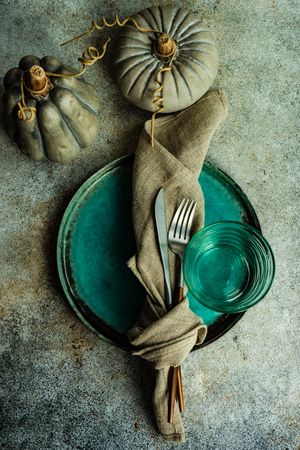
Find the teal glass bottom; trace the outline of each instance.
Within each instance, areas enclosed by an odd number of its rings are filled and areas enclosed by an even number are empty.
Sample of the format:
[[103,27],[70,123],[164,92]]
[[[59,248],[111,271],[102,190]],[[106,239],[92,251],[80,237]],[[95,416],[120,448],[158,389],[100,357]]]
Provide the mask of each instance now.
[[199,274],[205,274],[205,277],[198,276],[199,288],[205,295],[209,295],[214,298],[219,299],[225,298],[231,301],[246,290],[250,279],[249,265],[244,255],[240,253],[238,249],[234,249],[227,245],[220,244],[218,247],[209,249],[199,256],[195,262],[195,270],[199,276]]

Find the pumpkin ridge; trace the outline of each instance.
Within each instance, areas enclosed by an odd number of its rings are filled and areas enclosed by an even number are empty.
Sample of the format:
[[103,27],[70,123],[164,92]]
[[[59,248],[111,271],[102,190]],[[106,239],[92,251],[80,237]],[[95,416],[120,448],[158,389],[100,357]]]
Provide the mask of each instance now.
[[157,25],[155,21],[153,25],[152,19],[154,18],[145,16],[145,10],[142,11],[140,11],[135,17],[137,21],[139,20],[138,17],[139,15],[146,23],[147,27],[151,28],[152,29],[156,29],[157,27]]
[[[74,139],[75,141],[78,145],[79,148],[81,146],[80,145],[76,137],[72,132],[72,131],[62,116],[59,109],[57,107],[52,100],[48,99],[46,107],[51,104],[56,110],[60,118],[60,125],[62,130],[64,131],[64,129],[63,125],[65,125],[65,128],[68,132],[68,138]],[[47,157],[49,159],[53,161],[60,162],[55,159],[52,159],[50,154],[49,156],[48,148],[46,144],[47,138],[46,138],[44,133],[45,131],[43,127],[43,124],[41,120],[40,114],[37,114],[37,120],[39,125],[39,129],[41,137],[44,153]]]
[[[100,99],[99,102],[99,106],[95,106],[95,108],[94,110],[90,103],[78,92],[80,91],[74,91],[70,89],[74,96],[79,100],[81,104],[95,115],[99,114],[100,108]],[[91,94],[97,96],[97,92],[95,88],[91,84],[87,82],[82,79],[78,78],[77,81],[80,83],[84,84],[85,89],[87,90],[88,86],[92,88]],[[66,89],[68,89],[67,86]]]
[[[143,43],[145,44],[145,48],[148,49],[147,45],[146,47],[147,44],[141,39],[135,38],[137,37],[129,36],[129,35],[124,37],[126,38],[124,39],[129,40],[127,39],[137,41],[139,43]],[[149,40],[150,42],[150,39]]]
[[129,72],[141,64],[148,60],[148,57],[140,61],[136,64],[132,66],[125,70],[125,72],[121,75],[120,76],[121,79],[125,77]]
[[[189,34],[190,30],[196,26],[197,25],[201,25],[201,21],[200,20],[196,18],[195,22],[194,22],[190,24],[179,33],[179,38],[183,33],[185,34]],[[202,29],[199,29],[199,27],[197,32],[202,32]],[[203,31],[210,31],[207,29],[203,29]]]
[[[178,41],[179,45],[183,45],[183,46],[194,36],[196,36],[201,33],[205,33],[209,34],[211,33],[207,30],[203,29],[202,30],[198,30],[193,33],[187,34],[189,35],[184,36],[180,39]],[[202,43],[202,40],[198,41]],[[200,35],[199,38],[201,39]],[[204,37],[205,39],[205,36]]]
[[135,85],[141,76],[150,65],[154,63],[153,62],[152,60],[150,63],[143,67],[143,69],[137,76],[134,80],[130,87],[129,88],[127,92],[127,95],[129,95]]
[[7,73],[4,75],[3,82],[4,90],[8,90],[12,88],[15,88],[20,86],[21,76],[23,72],[20,68],[16,67],[12,67],[14,68],[9,69]]
[[[40,161],[44,159],[46,155],[45,152],[45,148],[41,132],[37,118],[36,114],[32,121],[24,121],[17,119],[16,126],[16,141],[23,153],[35,161]],[[35,100],[31,99],[28,103],[29,106],[33,106],[33,104],[36,104]],[[31,141],[29,147],[28,145],[28,141]],[[27,140],[27,145],[24,144]],[[27,134],[27,139],[25,138]]]
[[211,80],[213,81],[214,78],[213,77],[206,65],[205,63],[200,60],[196,58],[192,58],[191,56],[185,55],[181,55],[181,58],[187,59],[194,63],[199,65],[204,71]]
[[211,32],[207,29],[199,29],[194,32],[190,32],[185,35],[180,39],[179,38],[179,43],[183,45],[187,39],[189,39],[194,36],[201,33],[205,33],[210,34]]
[[148,50],[140,53],[134,53],[133,51],[133,54],[129,55],[128,54],[121,59],[118,59],[114,62],[118,63],[121,63],[125,61],[129,61],[134,58],[137,57],[145,55],[149,56],[149,48]]
[[[58,73],[58,72],[61,68],[62,70],[63,64],[58,58],[50,56],[45,56],[40,60],[40,64],[43,69],[47,72],[47,71],[50,72]],[[50,65],[50,64],[52,58],[52,65]],[[56,62],[56,65],[53,63]]]
[[36,119],[38,126],[38,128],[40,136],[40,141],[42,148],[43,153],[46,158],[50,159],[47,150],[47,146],[45,140],[45,139],[41,125],[41,119],[39,116],[38,112],[39,112],[37,108]]
[[149,48],[147,47],[138,46],[122,45],[124,46],[119,46],[118,49],[128,49],[128,48],[132,50],[147,50],[147,52],[149,52]]
[[[60,88],[66,89],[72,92],[81,103],[92,112],[95,114],[99,114],[99,106],[89,102],[90,101],[80,94],[79,86],[80,86],[87,91],[96,98],[97,94],[93,86],[86,82],[82,79],[78,78],[54,78],[53,81],[55,87]],[[75,86],[71,86],[66,83],[71,82],[75,83]]]
[[173,32],[173,33],[174,39],[178,33],[180,36],[180,31],[179,31],[181,27],[190,14],[190,12],[188,12],[184,17],[177,27]]
[[86,103],[83,98],[78,95],[78,92],[74,92],[69,88],[64,86],[64,87],[59,86],[57,89],[62,89],[71,92],[73,95],[78,101],[81,105],[83,107],[88,110],[94,115],[98,114],[99,111],[97,110],[92,109],[89,104]]
[[171,20],[170,25],[169,23],[169,28],[167,32],[167,33],[173,37],[174,35],[173,27],[175,22],[177,19],[180,13],[180,8],[177,8],[172,19]]
[[22,71],[26,72],[24,71],[28,70],[31,66],[36,65],[40,65],[40,58],[39,58],[34,55],[24,55],[19,62],[19,67]]
[[215,56],[215,53],[211,51],[207,50],[203,50],[198,48],[199,47],[192,48],[194,47],[184,47],[184,49],[180,49],[180,55],[191,52],[196,52],[201,53],[206,55]]
[[10,88],[3,92],[3,100],[5,100],[7,96],[7,101],[8,99],[8,97],[12,97],[13,95],[15,97],[13,109],[12,107],[11,111],[12,113],[15,107],[16,107],[18,103],[21,99],[20,89],[17,87],[10,87]]
[[16,132],[16,126],[14,118],[15,114],[17,114],[16,109],[18,103],[21,99],[20,89],[16,87],[12,87],[4,91],[2,99],[4,107],[4,111],[7,110],[7,114],[3,115],[4,124],[7,132],[11,139],[14,139]]
[[71,90],[59,87],[56,90],[51,96],[51,99],[53,103],[59,111],[61,115],[61,117],[67,127],[71,133],[75,138],[80,148],[84,148],[86,145],[83,138],[80,136],[72,125],[71,122],[72,119],[68,119],[66,111],[61,107],[56,99],[57,94],[61,92],[63,93],[67,91],[70,94],[77,100],[80,105],[80,106],[84,106],[84,109],[88,110],[89,112],[95,116],[95,114],[88,109],[90,108],[85,108],[85,107],[80,100]]
[[[160,27],[158,22],[151,8],[149,8],[141,12],[145,14],[147,12],[151,17],[155,26],[151,28],[155,28],[154,29],[156,28],[159,32],[160,31]],[[145,19],[144,15],[140,13],[144,19]],[[161,31],[163,31],[162,29]]]
[[191,44],[205,44],[210,45],[214,47],[216,47],[216,43],[207,39],[207,40],[196,41],[194,40],[185,42],[180,42],[180,44],[182,43],[182,45]]
[[185,67],[191,72],[197,75],[197,76],[200,80],[202,82],[204,81],[202,76],[200,75],[199,71],[198,71],[192,66],[185,63],[179,59],[178,58],[177,63],[180,64]]
[[75,131],[71,126],[69,122],[66,118],[64,114],[60,108],[59,109],[55,103],[56,108],[57,108],[61,115],[61,123],[64,124],[72,136],[73,136],[79,147],[80,148],[82,148],[82,145]]
[[184,83],[186,86],[190,96],[191,100],[193,100],[193,97],[190,87],[182,73],[180,69],[177,65],[176,62],[178,61],[175,61],[173,65],[173,66],[177,71],[181,78],[183,79]]
[[161,23],[161,29],[162,31],[166,31],[165,28],[164,20],[163,15],[162,9],[160,5],[158,5],[158,9],[160,17]]
[[154,77],[155,73],[156,69],[157,71],[157,67],[154,67],[153,70],[151,70],[148,78],[146,82],[140,97],[143,98],[144,94],[145,96],[146,91],[149,87],[148,88],[148,83],[149,83],[153,75]]
[[172,79],[173,79],[175,87],[177,97],[179,94],[179,88],[177,80],[177,78],[173,72],[172,76],[173,75]]

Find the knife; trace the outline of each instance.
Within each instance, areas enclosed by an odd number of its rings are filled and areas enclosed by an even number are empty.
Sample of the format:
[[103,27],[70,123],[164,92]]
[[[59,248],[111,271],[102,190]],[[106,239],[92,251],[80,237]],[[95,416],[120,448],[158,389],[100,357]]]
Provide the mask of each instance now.
[[166,302],[168,306],[172,306],[172,297],[170,277],[169,262],[168,252],[169,252],[167,233],[167,227],[166,214],[165,203],[164,190],[162,187],[158,192],[155,202],[155,219],[158,238],[160,252],[164,273]]

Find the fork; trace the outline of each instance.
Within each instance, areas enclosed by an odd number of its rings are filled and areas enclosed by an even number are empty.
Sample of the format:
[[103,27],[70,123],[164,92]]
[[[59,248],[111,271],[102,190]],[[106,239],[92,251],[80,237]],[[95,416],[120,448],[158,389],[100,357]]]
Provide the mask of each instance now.
[[[178,279],[174,293],[173,302],[174,305],[178,304],[184,297],[183,293],[184,283],[182,264],[183,257],[185,249],[190,239],[191,230],[196,206],[196,202],[188,199],[183,199],[175,213],[170,226],[168,236],[168,241],[170,249],[177,255],[179,264]],[[182,413],[184,409],[182,386],[181,369],[179,365],[178,367],[172,367],[171,385],[170,390],[169,403],[168,422],[172,424],[174,413],[175,398],[178,393],[179,408]]]

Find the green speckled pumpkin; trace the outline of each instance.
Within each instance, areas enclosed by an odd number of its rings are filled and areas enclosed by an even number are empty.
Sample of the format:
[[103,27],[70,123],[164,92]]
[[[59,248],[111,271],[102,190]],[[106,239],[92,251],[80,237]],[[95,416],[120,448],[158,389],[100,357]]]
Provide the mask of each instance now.
[[6,129],[10,137],[15,140],[22,151],[32,159],[37,161],[47,158],[58,163],[65,163],[73,159],[81,149],[92,143],[98,131],[99,98],[94,88],[81,78],[71,78],[50,76],[46,77],[49,87],[43,95],[34,95],[24,88],[26,106],[33,107],[37,110],[31,120],[20,120],[18,114],[19,110],[18,103],[21,99],[20,85],[22,75],[24,80],[33,67],[37,67],[41,72],[62,73],[76,73],[75,69],[65,66],[57,58],[49,56],[40,59],[32,55],[22,57],[19,63],[19,67],[10,69],[6,74],[4,80],[4,120]]
[[[191,12],[176,6],[156,6],[143,10],[133,17],[139,25],[144,28],[157,30],[170,38],[170,42],[176,46],[176,56],[172,63],[172,71],[163,74],[164,82],[163,94],[164,100],[164,112],[169,113],[186,108],[202,97],[212,84],[217,73],[218,59],[215,36],[210,30],[204,27],[200,20]],[[157,71],[167,63],[166,59],[160,57],[161,51],[159,40],[160,36],[156,33],[142,33],[132,26],[127,26],[120,32],[114,62],[114,70],[117,83],[125,97],[140,108],[153,112],[157,109],[153,104],[152,92],[158,87],[155,81]]]

